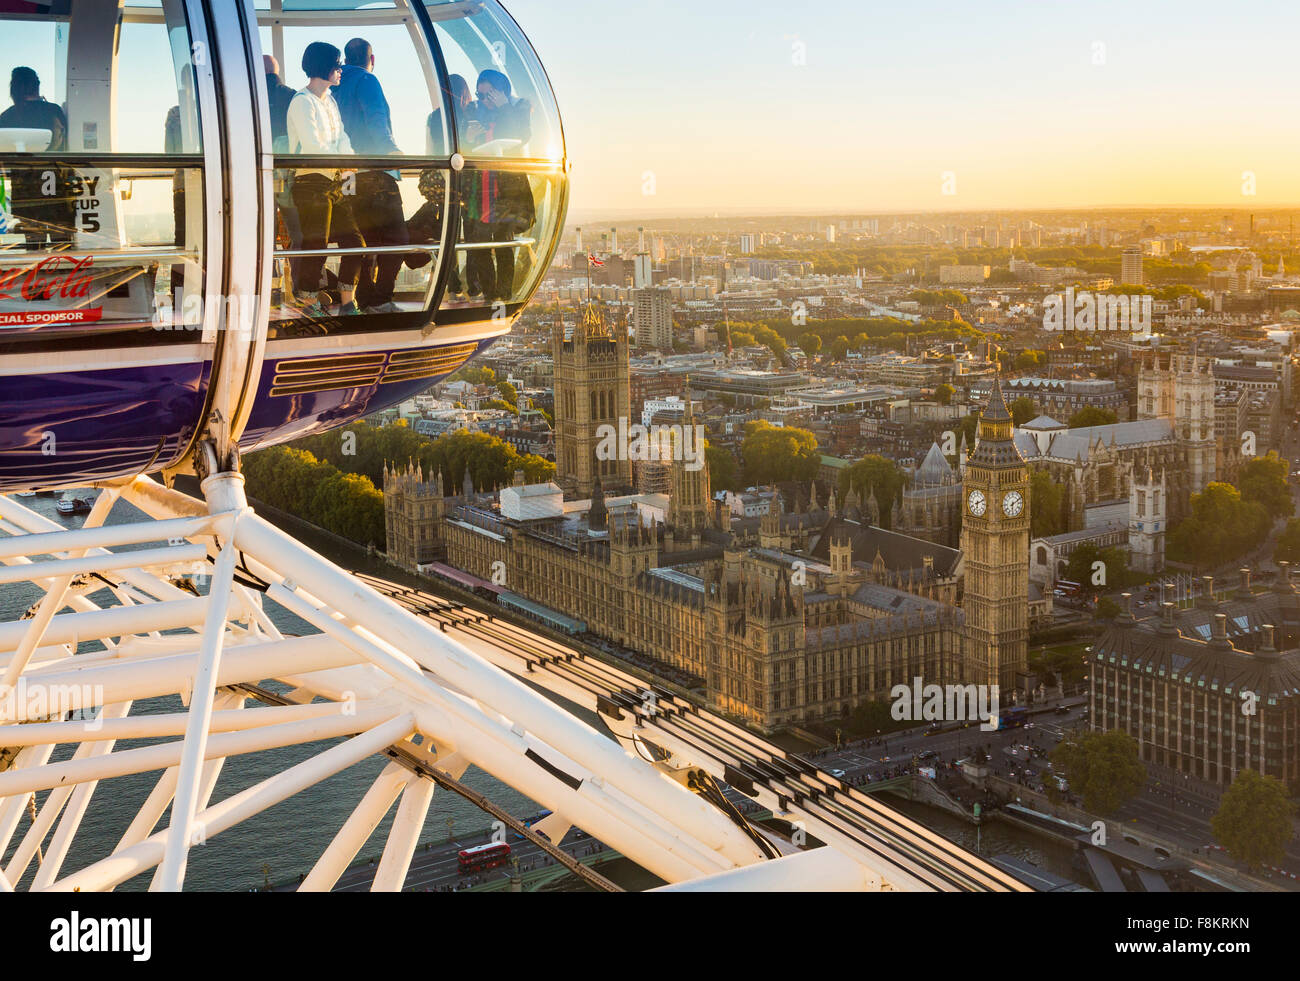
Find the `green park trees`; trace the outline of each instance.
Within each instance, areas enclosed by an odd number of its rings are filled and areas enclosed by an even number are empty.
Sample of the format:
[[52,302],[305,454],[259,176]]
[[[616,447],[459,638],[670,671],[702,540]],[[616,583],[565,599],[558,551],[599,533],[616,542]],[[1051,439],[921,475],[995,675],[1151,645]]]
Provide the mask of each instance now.
[[1064,495],[1062,486],[1053,480],[1050,472],[1046,470],[1033,470],[1030,476],[1031,537],[1037,538],[1060,534],[1066,530],[1066,523],[1063,510],[1064,502]]
[[1219,810],[1211,820],[1211,828],[1216,839],[1235,858],[1246,863],[1254,871],[1267,864],[1276,864],[1283,858],[1285,847],[1293,836],[1292,815],[1295,809],[1288,799],[1285,785],[1275,777],[1264,775],[1253,769],[1242,769],[1221,799]]
[[746,435],[741,448],[745,478],[749,485],[771,484],[783,481],[810,481],[815,477],[820,461],[816,436],[807,430],[794,427],[775,427],[764,421],[752,421],[746,425]]
[[501,400],[509,405],[511,411],[517,412],[518,395],[517,390],[514,385],[507,381],[499,381],[496,386],[497,391]]
[[342,472],[331,464],[316,459],[311,453],[285,446],[279,446],[251,454],[244,461],[244,474],[249,496],[288,513],[300,516],[310,515],[313,523],[360,544],[385,547],[385,520],[382,494],[366,476]]
[[1047,366],[1047,356],[1045,351],[1025,349],[1014,356],[1013,369],[1019,372],[1031,372],[1041,370]]
[[1079,410],[1070,416],[1068,423],[1069,428],[1083,428],[1113,424],[1117,422],[1117,416],[1114,411],[1093,406],[1088,406]]
[[1287,523],[1285,529],[1279,539],[1274,554],[1274,562],[1286,561],[1293,564],[1300,563],[1300,519],[1292,518]]
[[1271,518],[1290,517],[1294,512],[1294,503],[1287,480],[1287,462],[1275,452],[1269,452],[1266,456],[1254,458],[1242,465],[1237,481],[1243,500],[1260,504]]
[[1192,496],[1191,514],[1172,529],[1167,540],[1167,554],[1170,559],[1202,567],[1214,567],[1246,553],[1264,541],[1272,523],[1265,506],[1258,501],[1246,499],[1236,487],[1223,482],[1210,482],[1202,493]]
[[1080,583],[1083,592],[1093,596],[1140,581],[1143,577],[1131,573],[1128,567],[1127,551],[1118,547],[1099,548],[1092,544],[1083,544],[1075,549],[1069,556],[1063,578],[1069,581]]
[[485,489],[510,485],[516,470],[523,470],[529,483],[544,482],[553,478],[556,466],[538,456],[518,453],[513,446],[494,436],[460,430],[432,440],[417,433],[403,422],[377,427],[364,422],[356,422],[342,429],[300,440],[292,444],[341,470],[366,476],[377,487],[382,487],[384,466],[405,468],[408,462],[420,464],[431,479],[441,471],[448,494],[461,488],[467,466],[476,488]]
[[1054,771],[1065,777],[1071,789],[1082,797],[1086,809],[1101,815],[1110,815],[1140,791],[1146,780],[1146,771],[1139,759],[1137,741],[1123,730],[1110,730],[1103,732],[1091,731],[1067,737],[1049,754]]
[[1013,420],[1014,425],[1021,426],[1035,418],[1038,414],[1035,404],[1030,398],[1021,397],[1014,400],[1009,407]]
[[470,364],[461,368],[450,377],[447,381],[463,381],[473,385],[486,384],[496,384],[497,380],[495,372],[492,368]]
[[709,471],[710,484],[713,490],[723,490],[738,491],[742,489],[741,474],[734,454],[725,447],[707,443],[705,455]]
[[384,545],[385,528],[382,489],[384,465],[405,468],[409,462],[421,465],[429,479],[441,472],[448,494],[459,492],[467,470],[476,489],[483,490],[510,485],[515,471],[522,470],[530,484],[553,479],[555,465],[535,455],[520,455],[514,448],[495,436],[461,430],[430,441],[402,423],[377,427],[359,421],[343,429],[303,439],[294,444],[251,453],[244,463],[249,496],[295,515],[311,515],[312,522],[361,544]]

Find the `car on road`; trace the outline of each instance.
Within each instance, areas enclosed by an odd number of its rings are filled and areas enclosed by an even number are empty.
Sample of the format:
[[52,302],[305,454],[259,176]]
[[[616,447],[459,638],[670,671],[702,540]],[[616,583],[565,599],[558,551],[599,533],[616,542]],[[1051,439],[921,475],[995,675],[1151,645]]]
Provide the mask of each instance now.
[[1070,708],[1064,705],[1058,705],[1055,709],[1055,714],[1060,715],[1068,715],[1070,711]]
[[838,779],[843,779],[846,775],[846,773],[843,769],[833,768],[826,771],[832,776]]
[[933,750],[926,750],[918,754],[918,759],[924,761],[937,758],[939,754]]

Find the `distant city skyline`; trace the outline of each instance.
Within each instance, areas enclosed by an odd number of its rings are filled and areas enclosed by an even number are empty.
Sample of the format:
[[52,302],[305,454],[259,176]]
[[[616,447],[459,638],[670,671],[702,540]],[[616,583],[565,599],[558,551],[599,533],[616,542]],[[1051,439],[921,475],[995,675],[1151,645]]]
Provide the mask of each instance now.
[[1161,206],[1278,207],[1300,202],[1300,174],[1293,165],[1295,141],[1286,122],[1296,108],[1280,73],[1300,10],[1191,2],[1176,9],[1099,0],[1076,27],[1063,25],[1059,7],[1005,1],[971,6],[943,0],[921,13],[911,6],[870,7],[834,0],[806,8],[757,4],[700,5],[668,0],[649,7],[570,0],[561,16],[543,0],[511,0],[509,7],[537,47],[558,94],[573,165],[573,209],[667,214]]

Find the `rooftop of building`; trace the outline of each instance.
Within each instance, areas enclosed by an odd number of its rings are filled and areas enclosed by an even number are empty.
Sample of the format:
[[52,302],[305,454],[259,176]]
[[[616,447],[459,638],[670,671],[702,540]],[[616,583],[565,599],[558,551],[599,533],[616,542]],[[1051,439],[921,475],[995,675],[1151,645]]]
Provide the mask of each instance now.
[[1148,419],[1104,425],[1052,431],[1048,444],[1041,452],[1034,431],[1043,431],[1052,427],[1021,427],[1014,432],[1015,445],[1027,460],[1036,458],[1069,461],[1088,458],[1093,447],[1099,444],[1121,448],[1142,446],[1166,442],[1175,438],[1173,422],[1167,419]]
[[852,562],[870,565],[879,554],[887,568],[895,573],[919,572],[925,568],[925,556],[931,557],[935,577],[946,578],[956,575],[961,556],[961,551],[921,539],[838,516],[828,521],[810,550],[812,557],[829,563],[831,541],[837,534],[847,534],[849,538]]
[[[1300,696],[1300,595],[1285,579],[1282,584],[1254,594],[1239,588],[1212,603],[1202,598],[1192,610],[1167,609],[1156,615],[1138,618],[1123,614],[1112,622],[1094,645],[1094,659],[1196,686],[1200,689],[1232,696],[1251,691],[1267,704]],[[1215,636],[1217,626],[1222,636]]]

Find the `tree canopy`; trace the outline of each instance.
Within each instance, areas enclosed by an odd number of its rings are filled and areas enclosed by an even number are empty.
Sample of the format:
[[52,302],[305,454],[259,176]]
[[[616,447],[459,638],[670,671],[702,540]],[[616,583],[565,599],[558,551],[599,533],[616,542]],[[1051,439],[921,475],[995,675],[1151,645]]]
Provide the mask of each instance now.
[[1013,364],[1013,369],[1023,372],[1037,370],[1047,365],[1047,356],[1045,351],[1027,349],[1020,352],[1016,355]]
[[386,548],[383,495],[366,476],[343,472],[328,463],[317,460],[311,453],[285,446],[279,446],[253,453],[244,458],[243,469],[249,496],[288,513],[296,515],[310,515],[313,523],[360,544]]
[[468,364],[453,374],[447,381],[463,381],[474,385],[485,384],[496,384],[496,374],[492,368],[472,364]]
[[1068,428],[1083,428],[1113,424],[1117,422],[1117,414],[1112,410],[1099,408],[1094,406],[1088,406],[1079,410],[1070,416],[1068,423]]
[[496,388],[501,400],[509,405],[512,411],[517,411],[518,394],[514,385],[507,381],[502,381],[497,383]]
[[1035,418],[1038,414],[1034,401],[1027,397],[1019,397],[1012,402],[1009,408],[1011,413],[1014,425],[1021,426]]
[[706,442],[706,459],[709,470],[710,485],[713,490],[723,490],[738,491],[742,489],[741,473],[734,454],[725,447]]
[[1246,553],[1264,541],[1272,524],[1263,504],[1244,499],[1241,493],[1229,483],[1211,482],[1202,493],[1192,496],[1191,514],[1172,529],[1167,538],[1167,554],[1170,559],[1199,566],[1216,566]]
[[1126,550],[1118,547],[1099,548],[1092,544],[1082,544],[1070,554],[1063,579],[1081,583],[1082,591],[1093,596],[1128,585],[1140,577],[1131,573],[1128,567],[1128,555]]
[[1082,796],[1086,810],[1109,816],[1140,791],[1146,780],[1146,772],[1138,757],[1138,744],[1132,736],[1121,730],[1110,730],[1104,732],[1090,731],[1067,737],[1051,752],[1050,757],[1054,770],[1066,778],[1072,790]]
[[456,492],[462,485],[467,465],[476,488],[481,490],[510,485],[515,470],[523,470],[528,483],[540,483],[554,478],[555,464],[532,454],[521,455],[514,447],[495,436],[461,430],[432,440],[415,432],[404,421],[377,427],[364,422],[354,423],[340,430],[305,438],[292,444],[341,470],[366,476],[377,487],[382,488],[384,466],[405,468],[409,461],[421,464],[430,480],[441,471],[448,494]]
[[1300,563],[1300,519],[1293,518],[1288,521],[1284,531],[1279,538],[1274,554],[1274,562],[1286,561],[1293,564]]
[[745,478],[750,485],[772,484],[783,481],[809,481],[815,477],[820,463],[820,456],[816,436],[810,431],[795,427],[776,427],[765,421],[757,420],[746,424],[746,435],[741,448]]
[[1286,846],[1293,836],[1292,816],[1295,808],[1288,799],[1285,785],[1278,779],[1248,768],[1240,771],[1230,787],[1221,797],[1219,810],[1211,820],[1211,828],[1216,840],[1235,858],[1244,862],[1254,871],[1264,865],[1279,863],[1284,856]]
[[1034,470],[1030,476],[1031,536],[1036,538],[1060,534],[1066,530],[1066,524],[1063,512],[1064,494],[1062,486],[1055,481],[1048,470]]
[[1254,458],[1242,465],[1237,481],[1243,500],[1260,504],[1271,518],[1290,517],[1294,512],[1294,503],[1287,480],[1287,461],[1271,450],[1266,456]]

